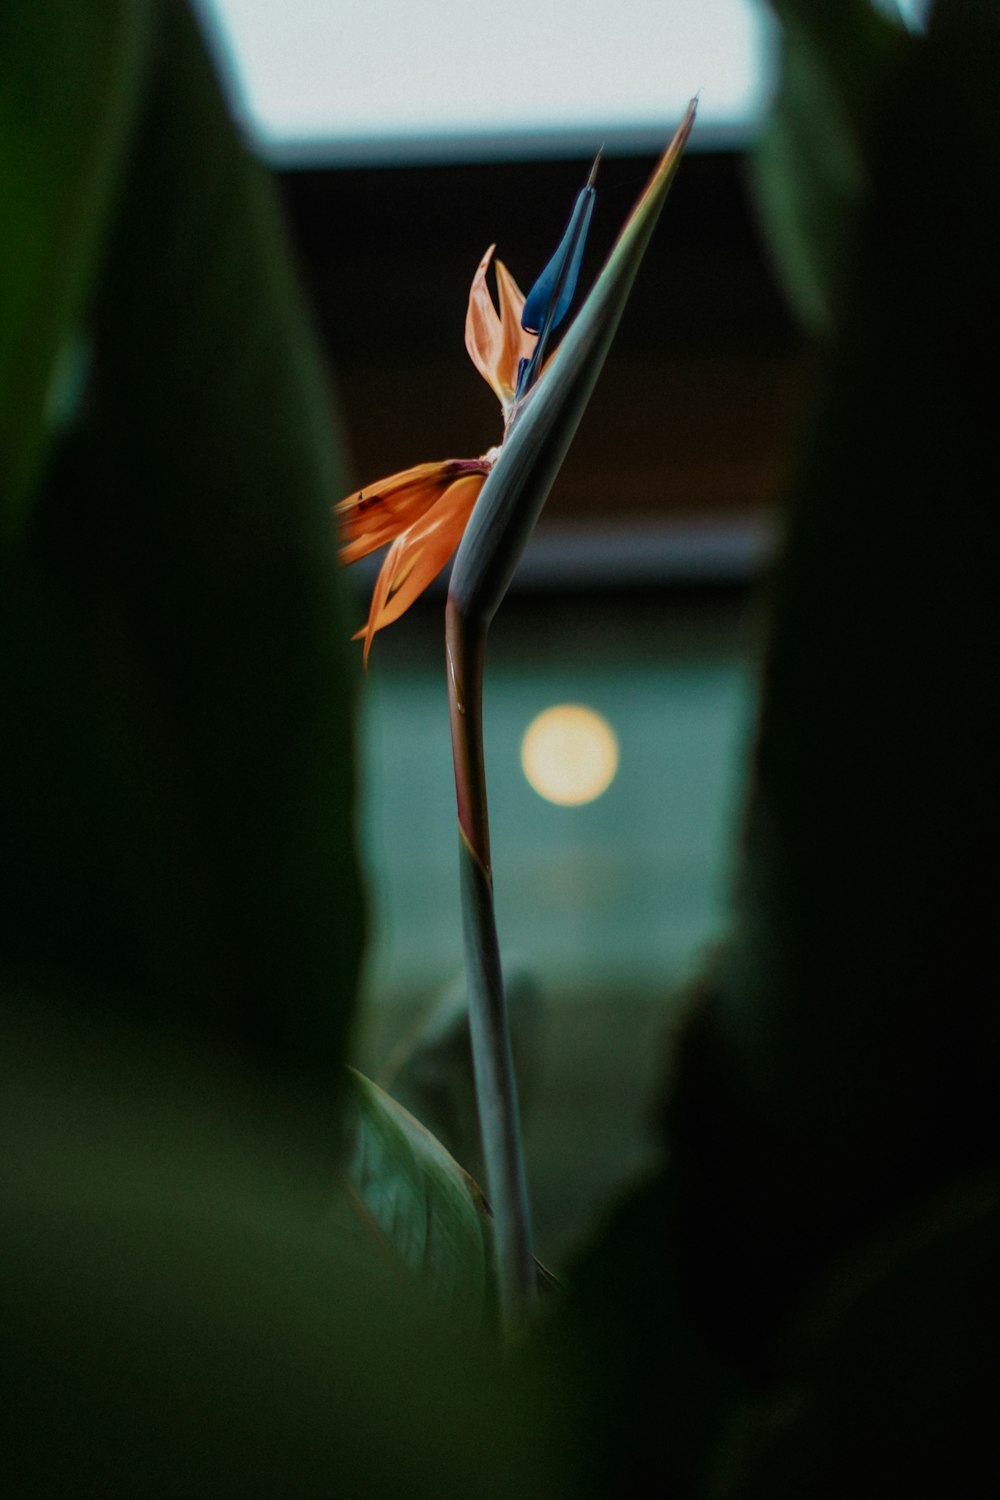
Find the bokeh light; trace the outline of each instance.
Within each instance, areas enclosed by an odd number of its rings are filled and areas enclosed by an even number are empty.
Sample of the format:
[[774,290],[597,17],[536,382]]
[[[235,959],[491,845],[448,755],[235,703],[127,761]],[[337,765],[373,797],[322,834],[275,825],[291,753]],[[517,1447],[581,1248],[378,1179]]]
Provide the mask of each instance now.
[[526,729],[521,745],[521,764],[528,782],[541,797],[558,805],[575,806],[591,802],[604,793],[615,777],[619,760],[618,742],[613,729],[604,717],[592,709],[575,703],[552,706],[537,716]]

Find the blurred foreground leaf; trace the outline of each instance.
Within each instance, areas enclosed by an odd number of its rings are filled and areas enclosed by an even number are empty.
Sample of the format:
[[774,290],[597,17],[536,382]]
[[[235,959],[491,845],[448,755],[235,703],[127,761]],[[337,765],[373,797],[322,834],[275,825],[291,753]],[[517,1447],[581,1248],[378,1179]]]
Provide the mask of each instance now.
[[775,102],[752,161],[758,208],[787,294],[800,320],[814,333],[831,334],[845,278],[853,263],[859,215],[871,189],[870,145],[874,126],[888,105],[892,70],[912,42],[905,31],[866,0],[840,0],[836,7],[811,0],[772,0],[771,8],[782,24],[780,81]]
[[412,1497],[416,1500],[487,1499],[560,1493],[550,1451],[558,1388],[517,1368],[488,1343],[454,1335],[453,1324],[347,1224],[348,1205],[330,1206],[330,1160],[317,1098],[298,1087],[262,1098],[258,1073],[125,1027],[107,1027],[33,997],[0,1006],[0,1233],[4,1249],[0,1309],[5,1340],[0,1385],[6,1428],[0,1470],[5,1495],[274,1496]]
[[872,199],[859,234],[854,276],[789,507],[784,561],[772,590],[770,637],[732,949],[702,1033],[692,1038],[692,1068],[674,1124],[686,1149],[693,1219],[702,1215],[699,1280],[718,1279],[725,1238],[737,1236],[744,1278],[722,1277],[732,1297],[711,1297],[728,1337],[765,1327],[826,1259],[894,1212],[1000,1160],[1000,1031],[995,1000],[994,881],[1000,724],[992,684],[1000,639],[992,542],[1000,471],[995,432],[996,386],[987,308],[996,307],[1000,225],[982,212],[981,184],[1000,175],[1000,95],[989,83],[1000,63],[1000,11],[986,0],[943,0],[888,99],[872,161]]
[[479,1327],[490,1314],[493,1300],[493,1225],[479,1188],[430,1132],[379,1088],[354,1070],[350,1070],[351,1090],[345,1103],[348,1140],[347,1173],[363,1215],[389,1249],[432,1294],[446,1301],[461,1323]]
[[[616,1346],[658,1348],[681,1388],[664,1399],[622,1358],[606,1406],[595,1395],[580,1430],[604,1452],[606,1469],[654,1489],[724,1475],[726,1496],[884,1493],[889,1476],[919,1477],[918,1452],[936,1478],[929,1493],[966,1494],[970,1413],[943,1388],[979,1392],[986,1349],[1000,1338],[997,1300],[985,1294],[996,1241],[995,1207],[946,1230],[921,1217],[927,1206],[1000,1169],[1000,1016],[996,1003],[995,905],[1000,719],[996,707],[995,498],[1000,489],[994,337],[1000,219],[983,211],[983,185],[1000,179],[1000,11],[991,0],[938,0],[927,37],[911,40],[892,70],[866,147],[869,179],[830,346],[787,506],[783,554],[771,587],[769,633],[730,944],[706,981],[672,1065],[665,1123],[667,1163],[659,1179],[623,1209],[584,1269],[573,1329],[588,1352],[594,1392]],[[747,1388],[747,1411],[778,1423],[762,1458],[721,1453],[717,1429],[699,1440],[684,1403],[706,1368]],[[861,1300],[830,1301],[822,1333],[807,1320],[843,1266],[883,1264]],[[806,232],[818,264],[825,253],[823,220],[781,229],[783,255],[790,237]],[[844,59],[833,34],[814,54],[834,88]],[[979,1404],[970,1419],[979,1455],[993,1443]],[[811,1403],[802,1426],[781,1401],[788,1393]],[[821,7],[800,2],[794,13],[812,26]]]
[[19,528],[39,463],[61,358],[67,358],[97,266],[140,95],[151,29],[151,7],[147,0],[110,0],[98,5],[80,5],[77,0],[12,0],[0,10],[0,189],[3,201],[3,231],[0,235],[0,538]]
[[[359,884],[353,842],[352,684],[328,507],[343,488],[322,372],[288,259],[271,184],[239,140],[187,6],[156,6],[149,68],[103,246],[79,336],[90,352],[81,410],[50,465],[27,527],[0,559],[0,694],[9,718],[0,768],[8,891],[3,917],[0,978],[199,1031],[254,1055],[266,1067],[336,1078],[361,947]],[[81,78],[93,67],[89,50],[72,51],[76,22],[52,42]],[[25,108],[11,118],[29,138],[35,115]],[[47,191],[49,163],[41,158],[34,190]]]
[[[502,1496],[556,1492],[549,1450],[553,1393],[442,1314],[387,1258],[358,1243],[356,1216],[342,1195],[329,1204],[336,1145],[331,1116],[363,935],[353,832],[353,683],[328,510],[343,484],[319,360],[290,268],[270,182],[239,142],[188,8],[151,0],[147,67],[129,76],[136,109],[118,168],[98,163],[108,198],[57,336],[39,328],[39,371],[72,333],[83,377],[21,527],[0,552],[0,698],[6,711],[0,770],[6,884],[0,934],[0,1236],[4,1245],[2,1405],[13,1429],[0,1460],[5,1493]],[[50,45],[74,74],[60,95],[69,110],[96,64],[68,9]],[[42,196],[76,174],[65,129],[56,166],[40,151],[31,190]],[[36,112],[16,101],[2,122],[29,163]]]

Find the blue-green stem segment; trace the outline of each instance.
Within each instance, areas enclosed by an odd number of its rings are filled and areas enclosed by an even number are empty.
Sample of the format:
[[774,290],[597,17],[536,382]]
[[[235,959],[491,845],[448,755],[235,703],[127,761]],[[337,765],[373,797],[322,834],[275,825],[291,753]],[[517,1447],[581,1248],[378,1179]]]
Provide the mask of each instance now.
[[494,1218],[498,1294],[502,1329],[509,1339],[523,1326],[533,1301],[536,1279],[527,1183],[520,1132],[519,1109],[494,912],[482,727],[482,693],[486,632],[464,618],[450,600],[445,614],[449,699],[459,825],[461,894],[473,1065],[488,1191]]

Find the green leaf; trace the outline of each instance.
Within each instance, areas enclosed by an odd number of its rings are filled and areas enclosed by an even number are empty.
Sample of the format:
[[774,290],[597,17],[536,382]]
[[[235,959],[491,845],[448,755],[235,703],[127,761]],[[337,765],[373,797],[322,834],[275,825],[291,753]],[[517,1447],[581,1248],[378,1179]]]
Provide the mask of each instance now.
[[1000,226],[982,207],[982,184],[1000,177],[1000,97],[990,83],[1000,62],[1000,11],[983,0],[955,0],[937,6],[927,37],[911,50],[883,115],[851,281],[795,474],[786,520],[782,565],[771,589],[771,618],[730,948],[679,1063],[670,1113],[670,1157],[682,1178],[693,1290],[716,1336],[741,1361],[767,1360],[784,1318],[832,1260],[891,1214],[1000,1160],[1000,1068],[993,880],[1000,722],[991,701],[998,634],[994,536],[998,471],[993,333],[983,309],[995,305]]
[[4,230],[0,238],[0,537],[19,527],[53,416],[60,360],[65,358],[87,302],[138,101],[150,30],[151,7],[147,0],[114,0],[94,6],[73,0],[11,1],[0,12],[0,181],[3,193]]
[[[863,225],[852,293],[796,476],[783,569],[776,584],[734,957],[726,985],[726,1017],[740,1071],[768,1115],[813,1132],[826,1153],[851,1155],[863,1179],[879,1179],[926,1134],[926,1101],[940,1114],[943,1073],[962,1114],[984,1107],[985,1072],[994,1066],[985,1039],[997,1033],[981,984],[994,965],[987,896],[978,876],[991,857],[985,810],[993,806],[998,719],[985,709],[982,685],[992,679],[997,619],[991,540],[998,469],[987,365],[993,353],[981,310],[995,300],[1000,231],[982,211],[980,185],[1000,173],[1000,107],[985,83],[1000,60],[1000,20],[994,5],[960,0],[942,6],[900,85],[880,140],[871,207]],[[943,1112],[934,1147],[965,1151],[974,1143]],[[951,82],[959,73],[968,83],[957,100]]]
[[460,1319],[477,1326],[492,1314],[493,1234],[489,1213],[479,1188],[429,1132],[387,1094],[352,1069],[347,1121],[349,1177],[364,1215],[389,1249],[434,1295],[446,1301]]
[[858,216],[870,186],[871,121],[878,117],[892,66],[915,44],[898,25],[894,25],[867,0],[844,0],[834,8],[808,0],[772,0],[772,7],[782,24],[780,81],[774,106],[753,158],[753,175],[759,211],[790,302],[803,323],[814,333],[830,334],[843,282],[850,267]]
[[[970,1410],[980,1455],[993,1428],[962,1396],[983,1391],[983,1350],[997,1348],[996,1298],[988,1296],[998,1220],[971,1215],[962,1242],[928,1234],[924,1275],[901,1278],[907,1235],[924,1205],[988,1173],[1000,1162],[1000,1033],[996,1000],[996,655],[995,498],[999,490],[993,338],[1000,223],[983,209],[983,186],[1000,178],[1000,12],[991,0],[939,0],[927,39],[908,49],[871,142],[872,178],[829,351],[794,474],[778,568],[769,586],[770,619],[760,715],[740,841],[733,942],[706,975],[669,1071],[664,1171],[619,1219],[593,1257],[600,1279],[584,1287],[574,1324],[598,1335],[587,1361],[595,1391],[615,1394],[583,1415],[582,1430],[606,1457],[591,1493],[604,1493],[616,1461],[636,1450],[662,1488],[716,1495],[880,1494],[908,1476],[917,1444],[943,1469],[967,1450]],[[713,1363],[759,1394],[772,1460],[752,1492],[741,1487],[738,1457],[689,1425],[684,1403],[702,1365]],[[787,1333],[837,1271],[898,1231],[899,1260],[886,1265],[882,1326],[875,1328],[876,1299],[857,1303],[849,1340],[824,1344],[812,1369],[792,1365]],[[834,1356],[841,1406],[792,1453],[768,1422],[794,1429],[804,1379],[821,1386]],[[610,1367],[607,1349],[636,1348],[639,1337],[660,1350],[677,1388],[664,1401],[639,1360]],[[881,1465],[872,1485],[857,1448],[847,1464],[856,1394]],[[903,1339],[924,1340],[921,1375],[909,1381]],[[964,1476],[928,1492],[965,1494]],[[959,1399],[937,1400],[953,1378]]]
[[91,359],[81,410],[53,458],[27,528],[0,560],[0,690],[11,729],[3,738],[0,780],[8,889],[0,935],[0,977],[43,992],[78,996],[150,1023],[193,1029],[254,1056],[264,1068],[336,1077],[354,994],[361,946],[361,901],[353,832],[354,682],[329,511],[344,487],[329,402],[316,346],[292,272],[272,184],[241,144],[188,7],[172,3],[160,9],[143,100],[109,225],[87,329]]
[[406,1496],[408,1500],[496,1499],[563,1492],[552,1451],[565,1396],[558,1372],[532,1374],[490,1342],[456,1329],[366,1237],[330,1200],[329,1145],[315,1129],[314,1096],[297,1085],[285,1092],[281,1114],[261,1091],[260,1069],[202,1057],[177,1044],[59,1011],[35,994],[20,1008],[0,1000],[0,1237],[4,1246],[0,1306],[6,1357],[0,1366],[0,1393],[6,1424],[0,1472],[10,1495],[265,1496]]

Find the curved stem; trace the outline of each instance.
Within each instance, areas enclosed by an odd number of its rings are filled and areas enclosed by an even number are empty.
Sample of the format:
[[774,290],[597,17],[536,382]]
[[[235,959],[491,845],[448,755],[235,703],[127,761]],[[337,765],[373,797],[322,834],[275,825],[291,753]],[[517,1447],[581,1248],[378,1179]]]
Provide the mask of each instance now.
[[474,1075],[488,1187],[494,1218],[501,1323],[508,1336],[522,1325],[534,1295],[535,1277],[528,1196],[521,1142],[519,1112],[494,913],[482,728],[482,693],[486,627],[470,624],[450,597],[446,611],[449,703],[459,825],[462,913]]

